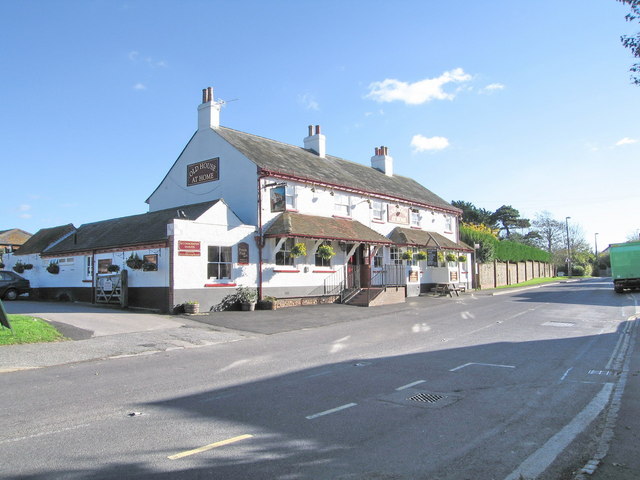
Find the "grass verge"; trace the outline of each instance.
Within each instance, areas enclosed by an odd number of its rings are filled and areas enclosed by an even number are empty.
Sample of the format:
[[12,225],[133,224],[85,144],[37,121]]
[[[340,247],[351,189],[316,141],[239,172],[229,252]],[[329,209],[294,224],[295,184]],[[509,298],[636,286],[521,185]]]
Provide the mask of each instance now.
[[589,278],[591,277],[584,277],[572,276],[570,277],[564,276],[560,277],[538,278],[528,280],[528,281],[510,285],[496,287],[496,289],[514,288],[521,287],[531,286],[562,281],[565,281],[569,279],[574,279]]
[[9,314],[8,319],[13,329],[13,333],[8,329],[0,327],[0,345],[24,344],[29,343],[52,342],[66,340],[66,338],[55,328],[46,322],[40,319],[25,315]]

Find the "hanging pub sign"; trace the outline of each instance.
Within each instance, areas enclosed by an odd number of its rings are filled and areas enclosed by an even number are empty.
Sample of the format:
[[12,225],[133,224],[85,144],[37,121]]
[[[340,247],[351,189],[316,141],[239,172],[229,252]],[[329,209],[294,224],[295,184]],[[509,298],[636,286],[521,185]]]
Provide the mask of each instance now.
[[401,224],[409,224],[409,207],[402,207],[398,205],[391,205],[390,203],[387,210],[388,214],[388,222],[392,223]]
[[204,161],[187,165],[187,186],[192,186],[213,181],[219,180],[219,157]]
[[249,246],[246,242],[242,242],[238,244],[237,251],[237,263],[240,264],[249,264]]

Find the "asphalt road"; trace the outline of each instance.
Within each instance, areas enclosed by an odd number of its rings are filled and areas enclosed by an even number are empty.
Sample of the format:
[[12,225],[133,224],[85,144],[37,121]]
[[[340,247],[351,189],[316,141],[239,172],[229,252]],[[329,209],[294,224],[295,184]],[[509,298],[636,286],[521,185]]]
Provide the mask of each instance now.
[[271,335],[254,335],[235,342],[156,354],[78,363],[0,375],[1,472],[2,478],[41,479],[61,478],[354,479],[470,479],[565,478],[592,456],[602,425],[602,411],[616,385],[618,369],[634,324],[627,319],[636,314],[638,294],[615,295],[609,281],[591,280],[493,296],[466,296],[429,306],[418,299],[396,309],[372,310],[369,318]]

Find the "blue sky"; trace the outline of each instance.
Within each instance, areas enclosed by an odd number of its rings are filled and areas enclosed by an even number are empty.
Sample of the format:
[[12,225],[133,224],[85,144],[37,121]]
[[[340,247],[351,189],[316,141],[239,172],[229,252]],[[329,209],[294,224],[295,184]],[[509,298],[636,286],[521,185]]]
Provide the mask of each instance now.
[[221,114],[222,125],[300,146],[310,124],[321,124],[329,154],[368,164],[376,146],[388,145],[396,173],[413,177],[446,200],[466,200],[490,211],[509,203],[528,218],[545,209],[562,222],[569,215],[591,244],[597,231],[599,250],[640,228],[640,121],[640,87],[631,85],[628,69],[633,60],[618,38],[640,28],[623,20],[628,9],[613,0],[589,1],[570,0],[402,1],[232,1],[0,0],[0,136],[2,140],[0,229],[19,228],[29,231],[67,223],[79,224],[145,212],[145,202],[195,131],[202,88],[213,85],[216,97],[228,101]]

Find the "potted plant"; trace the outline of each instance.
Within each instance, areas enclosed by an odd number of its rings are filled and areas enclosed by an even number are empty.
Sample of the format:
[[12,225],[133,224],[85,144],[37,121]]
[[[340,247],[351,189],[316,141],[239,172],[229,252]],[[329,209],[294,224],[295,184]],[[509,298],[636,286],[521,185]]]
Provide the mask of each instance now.
[[13,266],[13,270],[18,273],[21,274],[24,272],[25,268],[25,264],[24,264],[20,261],[19,261]]
[[275,297],[269,296],[265,296],[264,298],[257,303],[259,309],[264,310],[275,310],[276,308],[276,304],[277,300]]
[[295,244],[294,245],[291,250],[291,256],[296,257],[306,256],[307,252],[305,243],[300,242]]
[[52,274],[58,274],[60,270],[60,268],[58,262],[59,261],[50,261],[49,265],[46,268],[47,271]]
[[107,270],[112,273],[115,273],[119,271],[120,269],[121,268],[117,265],[112,264],[108,266]]
[[447,255],[446,253],[446,258],[447,262],[457,262],[458,257],[454,254],[452,253],[448,253]]
[[126,261],[127,266],[133,270],[137,270],[143,268],[143,260],[139,257],[137,253],[132,253],[128,258]]
[[246,311],[254,311],[257,299],[257,293],[254,288],[246,287],[238,287],[236,294],[236,297],[239,302],[241,306],[241,310]]
[[414,256],[416,260],[421,261],[427,260],[427,253],[424,251],[420,251],[416,253],[415,254]]
[[317,253],[321,258],[325,260],[330,260],[334,255],[335,257],[335,252],[331,245],[320,245],[317,250]]
[[185,313],[191,314],[195,314],[199,313],[199,302],[196,300],[190,300],[183,303]]

